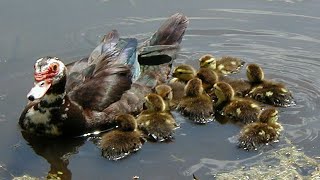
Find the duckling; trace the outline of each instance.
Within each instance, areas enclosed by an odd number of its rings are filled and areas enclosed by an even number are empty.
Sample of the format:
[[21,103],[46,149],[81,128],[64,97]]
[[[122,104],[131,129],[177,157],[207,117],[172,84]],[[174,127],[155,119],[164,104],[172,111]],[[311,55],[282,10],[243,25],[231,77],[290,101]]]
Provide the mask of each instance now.
[[211,95],[212,92],[212,88],[215,83],[218,82],[219,79],[217,73],[213,71],[209,68],[201,67],[198,72],[197,71],[196,77],[202,80],[202,85],[204,89],[204,91]]
[[168,85],[164,84],[160,84],[155,87],[155,90],[156,94],[157,94],[162,97],[165,102],[166,108],[165,110],[170,110],[172,106],[172,102],[171,102],[173,97],[172,88]]
[[168,84],[172,89],[172,94],[173,94],[171,106],[172,109],[175,109],[183,97],[184,96],[183,91],[184,93],[184,88],[186,84],[188,81],[196,76],[196,70],[191,66],[186,64],[182,64],[182,65],[177,66],[174,70],[172,74],[173,79],[170,80]]
[[278,118],[278,112],[276,108],[272,107],[261,111],[261,112],[259,116],[259,122],[256,122],[245,125],[240,132],[239,141],[238,146],[247,150],[257,149],[260,145],[265,144],[266,144],[278,141],[280,133],[283,129],[282,125],[281,124],[277,122]]
[[137,124],[135,119],[132,115],[128,114],[122,114],[118,116],[117,116],[115,121],[118,125],[118,128],[109,132],[105,133],[101,138],[100,145],[100,147],[102,151],[102,156],[109,159],[110,160],[118,160],[123,158],[134,152],[138,151],[142,146],[144,142],[143,136],[141,132],[137,130]]
[[164,141],[169,141],[174,138],[173,137],[174,131],[178,126],[175,120],[170,112],[166,110],[166,105],[162,97],[156,94],[150,93],[145,97],[146,101],[145,104],[146,110],[144,110],[138,115],[137,120],[138,128],[142,130],[145,134],[147,134],[150,139],[161,142]]
[[[225,57],[224,57],[220,60],[216,60],[213,55],[208,54],[203,56],[199,59],[200,63],[200,69],[198,73],[199,74],[200,72],[203,74],[202,76],[197,76],[204,82],[209,82],[211,83],[207,83],[210,87],[211,85],[211,90],[212,92],[212,87],[216,82],[221,81],[226,82],[230,85],[231,85],[234,90],[236,96],[244,97],[251,89],[251,83],[245,80],[241,79],[235,79],[224,76],[227,74],[230,74],[232,69],[231,65],[234,64],[234,70],[232,72],[236,73],[235,70],[239,69],[243,66],[244,62],[236,58],[230,57],[229,56]],[[209,93],[210,89],[206,89],[205,83],[203,83],[207,93],[212,94],[209,96],[212,96],[213,92]],[[213,71],[214,75],[208,73],[204,73],[209,69]],[[223,67],[227,67],[224,70]],[[201,72],[203,68],[204,72]],[[219,69],[220,66],[221,72]],[[218,67],[217,69],[217,65],[218,63]]]
[[237,73],[239,72],[241,68],[245,63],[244,61],[238,58],[229,56],[223,56],[222,58],[218,59],[216,59],[213,55],[209,54],[208,54],[201,56],[199,60],[200,62],[200,67],[208,67],[220,74],[226,75],[230,74]]
[[248,94],[248,96],[260,102],[261,102],[272,105],[282,107],[287,107],[291,106],[295,104],[293,97],[291,93],[284,84],[272,81],[266,80],[264,80],[264,73],[262,69],[259,65],[255,64],[249,64],[246,69],[247,71],[247,77],[249,81],[253,84],[253,86],[251,90]]
[[203,88],[201,79],[197,78],[194,78],[189,81],[185,87],[184,93],[185,95],[178,105],[177,110],[181,112],[183,115],[187,116],[196,123],[201,124],[205,124],[210,122],[213,121],[213,117],[214,113],[213,104],[211,98],[205,93]]
[[191,79],[195,77],[196,75],[196,70],[191,66],[186,64],[182,64],[175,68],[172,74],[172,78],[173,77],[177,78],[173,80],[170,82],[179,81],[186,83]]
[[219,82],[214,85],[214,91],[218,99],[216,103],[216,108],[221,111],[221,114],[231,119],[237,121],[235,122],[249,123],[257,121],[261,108],[257,103],[252,100],[247,98],[235,97],[234,92],[234,91],[231,86],[227,83],[223,82]]

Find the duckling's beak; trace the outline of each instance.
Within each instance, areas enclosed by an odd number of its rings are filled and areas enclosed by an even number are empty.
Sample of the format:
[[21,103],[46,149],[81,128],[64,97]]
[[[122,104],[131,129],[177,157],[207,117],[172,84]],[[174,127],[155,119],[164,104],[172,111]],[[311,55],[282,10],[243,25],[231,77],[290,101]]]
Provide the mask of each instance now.
[[34,86],[27,95],[27,98],[31,101],[33,101],[40,98],[44,96],[49,88],[50,88],[51,84],[51,83],[45,80],[37,82],[36,83],[35,81]]

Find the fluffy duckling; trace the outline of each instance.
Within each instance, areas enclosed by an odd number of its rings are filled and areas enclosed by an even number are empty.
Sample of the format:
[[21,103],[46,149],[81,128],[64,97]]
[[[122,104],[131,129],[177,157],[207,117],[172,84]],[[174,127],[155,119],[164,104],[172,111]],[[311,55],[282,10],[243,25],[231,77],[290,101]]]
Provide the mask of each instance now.
[[259,65],[255,64],[249,64],[246,69],[247,71],[247,77],[249,81],[253,84],[253,88],[251,90],[248,94],[249,96],[258,101],[268,104],[281,107],[288,107],[295,104],[293,97],[291,93],[286,87],[284,84],[272,81],[266,80],[264,80],[264,73],[262,69]]
[[145,105],[146,109],[141,112],[137,118],[137,120],[138,128],[142,130],[145,134],[147,134],[149,138],[155,141],[161,141],[159,142],[171,140],[173,137],[174,131],[178,126],[175,120],[170,112],[166,110],[166,106],[164,101],[161,96],[151,93],[152,94],[148,94],[145,98],[146,100]]
[[239,142],[238,146],[247,150],[256,149],[261,145],[270,143],[278,141],[280,133],[283,129],[282,125],[281,124],[277,122],[278,118],[278,113],[277,109],[272,107],[264,110],[260,113],[259,118],[259,122],[256,122],[245,125],[240,132],[239,141]]
[[241,122],[246,124],[249,123],[257,121],[261,108],[258,104],[253,101],[253,100],[245,98],[235,97],[234,91],[231,86],[227,83],[223,82],[219,82],[214,85],[214,91],[218,99],[216,103],[216,108],[221,111],[221,114],[237,122]]
[[127,114],[123,114],[116,117],[116,123],[118,124],[118,128],[109,132],[105,133],[101,138],[100,145],[102,151],[102,155],[110,160],[118,160],[123,158],[127,156],[133,152],[138,151],[142,146],[144,142],[143,136],[141,132],[137,130],[137,124],[135,118],[131,115]]
[[245,63],[244,61],[238,58],[229,56],[223,56],[222,58],[218,59],[216,59],[213,55],[209,54],[208,54],[201,56],[199,60],[200,64],[200,67],[208,67],[220,74],[226,75],[230,74],[237,73],[239,72],[241,68]]
[[[208,90],[205,85],[206,85],[204,82],[208,82],[207,84],[212,87],[216,82],[221,81],[226,82],[231,85],[234,90],[236,96],[244,97],[251,89],[251,83],[248,81],[240,79],[235,79],[224,76],[227,74],[234,73],[236,73],[236,69],[238,72],[243,65],[245,63],[237,58],[229,57],[230,56],[224,57],[220,60],[216,60],[213,56],[208,54],[203,56],[199,59],[200,63],[200,69],[198,73],[199,75],[200,71],[203,75],[197,76],[202,80],[207,93],[211,94],[213,93],[208,91],[212,91],[212,89]],[[210,70],[214,73],[213,75],[206,72],[208,68]],[[225,69],[222,68],[225,67]]]
[[212,92],[212,88],[215,83],[218,82],[219,79],[217,73],[213,71],[209,68],[207,68],[201,67],[195,76],[202,80],[202,85],[204,89],[204,91],[211,95]]
[[171,103],[171,108],[176,108],[179,102],[180,102],[184,95],[183,93],[184,89],[185,86],[188,81],[196,76],[196,70],[191,66],[186,64],[182,64],[182,65],[177,66],[174,70],[172,74],[173,79],[170,80],[168,84],[172,89],[172,93],[173,95]]
[[187,116],[196,123],[203,124],[213,121],[214,110],[213,109],[213,104],[211,98],[205,93],[203,88],[201,79],[197,78],[194,78],[189,81],[185,87],[185,88],[184,92],[185,96],[180,102],[177,107],[177,110],[181,112],[183,115]]
[[166,109],[166,110],[170,110],[172,105],[171,105],[172,103],[171,102],[173,97],[172,88],[168,85],[164,84],[160,84],[155,87],[155,92],[160,96],[161,96],[165,103]]
[[174,70],[172,74],[172,78],[173,77],[177,78],[172,81],[172,82],[176,80],[179,81],[186,83],[191,79],[195,77],[196,75],[196,70],[191,66],[186,64],[182,64],[182,65],[177,66]]

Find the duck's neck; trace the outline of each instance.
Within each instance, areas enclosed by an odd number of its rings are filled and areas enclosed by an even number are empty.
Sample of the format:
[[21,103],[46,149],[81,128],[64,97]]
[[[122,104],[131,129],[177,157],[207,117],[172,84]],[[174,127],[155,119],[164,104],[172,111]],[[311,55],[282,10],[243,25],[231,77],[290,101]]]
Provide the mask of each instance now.
[[66,95],[65,88],[66,80],[66,76],[65,76],[59,81],[60,82],[53,85],[49,88],[47,92],[44,96],[40,101],[40,107],[44,108],[48,108],[59,107],[64,103],[65,95]]

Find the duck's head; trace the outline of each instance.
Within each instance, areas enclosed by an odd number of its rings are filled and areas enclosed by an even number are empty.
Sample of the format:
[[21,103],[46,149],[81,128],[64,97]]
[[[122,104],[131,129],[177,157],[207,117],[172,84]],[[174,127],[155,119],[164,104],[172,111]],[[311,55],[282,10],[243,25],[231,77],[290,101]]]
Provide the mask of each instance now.
[[115,120],[118,126],[120,127],[117,127],[123,131],[133,131],[137,128],[137,124],[135,119],[132,115],[128,114],[120,114],[122,115],[118,115]]
[[160,112],[165,110],[166,106],[164,101],[162,97],[156,94],[152,93],[151,93],[146,96],[145,95],[145,100],[146,100],[144,104],[148,110],[157,112],[161,111]]
[[172,100],[173,96],[172,89],[169,85],[163,84],[161,84],[155,87],[156,94],[160,95],[163,99],[168,100]]
[[233,99],[234,95],[235,94],[233,89],[228,83],[222,82],[217,82],[214,86],[214,92],[218,99],[217,105],[218,105],[222,102],[227,101],[229,101]]
[[213,56],[209,54],[207,54],[202,56],[201,56],[199,60],[200,66],[202,68],[209,68],[213,70],[215,70],[217,65],[216,60],[217,59]]
[[248,80],[252,83],[259,83],[263,81],[264,79],[264,73],[262,69],[259,65],[255,64],[248,64],[246,68],[246,73]]
[[217,73],[213,71],[209,68],[200,68],[197,74],[197,77],[202,80],[203,88],[207,91],[211,89],[216,82],[218,82],[219,79]]
[[44,96],[51,86],[55,85],[61,82],[61,80],[66,78],[66,71],[67,71],[66,67],[58,58],[54,57],[44,57],[37,60],[34,66],[34,77],[35,79],[34,86],[30,91],[27,96],[30,101],[32,101],[40,98]]
[[198,78],[194,78],[190,80],[189,80],[185,87],[184,92],[185,90],[185,95],[191,97],[195,97],[200,96],[203,92],[204,90],[202,84],[202,80]]
[[187,82],[188,81],[194,77],[195,77],[196,73],[195,69],[192,66],[184,64],[185,65],[180,65],[174,69],[172,76],[179,79],[181,81]]
[[259,121],[265,123],[274,123],[278,121],[278,110],[276,108],[272,107],[265,109],[259,114]]

